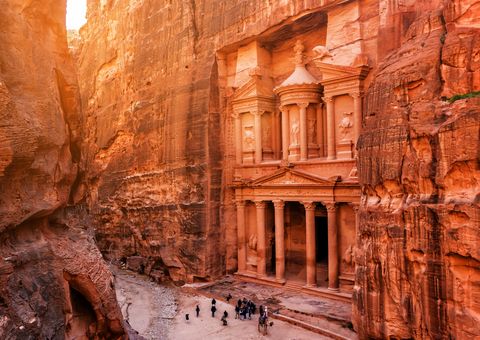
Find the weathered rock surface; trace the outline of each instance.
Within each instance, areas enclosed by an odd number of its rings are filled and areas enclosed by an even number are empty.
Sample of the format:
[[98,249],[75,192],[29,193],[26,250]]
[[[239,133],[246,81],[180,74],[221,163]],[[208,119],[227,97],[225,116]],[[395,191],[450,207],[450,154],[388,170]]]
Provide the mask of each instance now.
[[478,19],[480,15],[480,3],[475,1],[434,1],[426,3],[411,2],[410,7],[395,1],[388,4],[383,23],[379,28],[379,37],[388,34],[390,51],[381,62],[373,81],[366,94],[364,128],[359,145],[359,174],[363,187],[360,229],[356,254],[356,280],[354,294],[354,324],[361,338],[448,338],[465,339],[478,337],[480,333],[479,321],[480,311],[480,211],[479,207],[480,177],[479,160],[480,98],[465,99],[450,103],[440,98],[477,91],[480,87],[478,57],[480,53]]
[[63,211],[74,189],[80,157],[81,121],[78,86],[67,47],[65,24],[65,1],[1,1],[0,22],[0,339],[62,339],[86,333],[111,338],[120,337],[123,333],[122,319],[111,284],[112,278],[90,236],[77,227],[69,227]]

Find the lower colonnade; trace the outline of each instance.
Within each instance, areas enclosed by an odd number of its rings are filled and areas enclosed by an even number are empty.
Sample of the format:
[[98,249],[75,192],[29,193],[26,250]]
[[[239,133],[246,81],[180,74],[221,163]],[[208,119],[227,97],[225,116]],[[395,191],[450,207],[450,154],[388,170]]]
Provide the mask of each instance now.
[[[285,209],[286,203],[299,203],[304,207],[305,215],[305,288],[317,288],[317,243],[315,215],[316,207],[320,207],[326,211],[328,227],[328,290],[335,292],[339,291],[339,247],[337,219],[338,202],[294,201],[279,199],[269,201],[263,200],[236,200],[237,215],[238,249],[238,275],[252,277],[262,280],[274,281],[279,284],[286,284],[286,258],[285,235]],[[256,216],[254,220],[256,224],[256,272],[247,266],[247,256],[248,238],[246,222],[246,204],[254,204]],[[274,276],[267,276],[267,249],[266,226],[266,212],[267,204],[273,204],[274,210],[274,251],[275,261]],[[350,203],[353,207],[356,215],[358,204]]]

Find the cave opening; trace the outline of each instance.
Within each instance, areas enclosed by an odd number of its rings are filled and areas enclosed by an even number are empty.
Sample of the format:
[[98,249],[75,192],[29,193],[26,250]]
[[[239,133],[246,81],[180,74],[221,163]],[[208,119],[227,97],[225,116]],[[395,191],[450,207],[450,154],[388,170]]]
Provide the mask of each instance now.
[[71,339],[90,338],[91,334],[95,334],[96,318],[94,310],[89,301],[79,292],[70,286],[70,301],[72,309],[71,311],[72,315],[70,320],[67,325],[65,339]]

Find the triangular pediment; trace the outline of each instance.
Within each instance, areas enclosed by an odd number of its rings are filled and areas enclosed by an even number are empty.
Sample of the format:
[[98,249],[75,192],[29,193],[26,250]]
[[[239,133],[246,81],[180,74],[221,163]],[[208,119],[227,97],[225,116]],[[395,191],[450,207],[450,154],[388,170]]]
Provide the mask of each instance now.
[[262,80],[263,77],[254,76],[248,81],[243,85],[236,90],[234,96],[234,101],[246,99],[250,99],[259,97],[268,98],[273,97],[273,92],[271,82],[269,82]]
[[335,184],[336,180],[322,178],[318,176],[301,171],[295,170],[289,168],[285,168],[277,171],[273,173],[259,178],[252,181],[249,185],[256,186],[272,186],[285,185],[289,186],[308,185],[327,186],[331,186]]
[[360,66],[356,67],[339,65],[324,63],[314,59],[312,63],[317,70],[321,73],[322,77],[322,81],[334,79],[337,79],[349,77],[356,77],[362,79],[368,74],[369,68],[368,66]]

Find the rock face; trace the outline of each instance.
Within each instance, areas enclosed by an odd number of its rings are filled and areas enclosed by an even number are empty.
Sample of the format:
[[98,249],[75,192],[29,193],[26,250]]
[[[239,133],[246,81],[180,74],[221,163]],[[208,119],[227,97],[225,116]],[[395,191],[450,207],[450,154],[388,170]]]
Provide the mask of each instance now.
[[78,87],[72,62],[67,49],[65,23],[65,1],[2,1],[0,20],[0,338],[36,339],[41,338],[57,339],[85,334],[119,338],[123,333],[122,319],[111,284],[112,278],[91,238],[75,224],[75,228],[69,226],[73,220],[64,208],[69,201],[70,193],[74,191],[80,158],[81,120]]
[[480,3],[458,1],[418,3],[412,1],[410,6],[401,6],[400,2],[393,1],[386,6],[382,23],[379,28],[379,40],[388,40],[389,51],[381,61],[373,81],[366,94],[364,128],[359,144],[359,172],[363,193],[356,253],[356,279],[353,305],[355,326],[361,338],[446,338],[469,339],[480,335],[478,324],[480,284],[480,212],[479,208],[480,176],[478,159],[480,119],[480,98],[464,99],[449,103],[441,98],[480,90],[480,66],[478,57],[480,52],[479,27]]
[[[462,99],[452,103],[442,99],[479,90],[479,3],[475,1],[389,1],[383,0],[345,1],[219,1],[110,1],[90,0],[88,24],[82,30],[82,45],[78,51],[78,66],[85,123],[84,163],[72,201],[80,207],[77,212],[95,226],[98,245],[107,258],[124,259],[128,265],[159,279],[167,275],[178,281],[191,281],[208,279],[236,269],[236,230],[231,188],[234,162],[231,110],[226,103],[239,84],[226,86],[232,76],[227,70],[235,61],[222,59],[222,55],[242,48],[264,34],[264,44],[273,44],[301,35],[308,41],[309,35],[326,36],[322,58],[335,60],[343,66],[370,64],[363,106],[364,130],[359,143],[358,174],[362,187],[359,230],[354,257],[356,264],[356,279],[353,303],[355,326],[361,338],[466,338],[478,335],[479,295],[479,176],[478,159],[479,99]],[[311,31],[300,33],[295,21],[302,14]],[[235,71],[249,77],[248,60]],[[288,29],[273,31],[287,22],[292,23]],[[280,51],[276,58],[288,58],[285,51]]]

